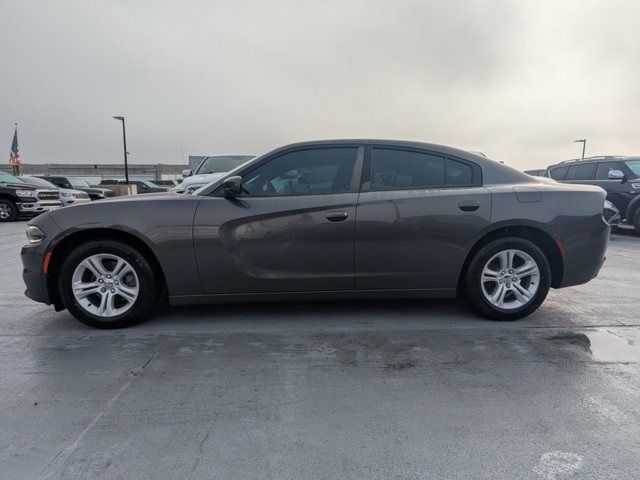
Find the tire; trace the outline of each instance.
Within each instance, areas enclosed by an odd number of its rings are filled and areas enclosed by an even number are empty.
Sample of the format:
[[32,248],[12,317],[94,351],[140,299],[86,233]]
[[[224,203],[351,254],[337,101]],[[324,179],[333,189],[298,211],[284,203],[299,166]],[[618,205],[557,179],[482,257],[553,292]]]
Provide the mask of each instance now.
[[[481,247],[474,255],[468,266],[463,284],[464,297],[472,308],[482,316],[493,320],[510,321],[526,317],[538,308],[547,296],[551,282],[551,270],[548,260],[540,248],[530,241],[517,237],[506,237],[494,240]],[[532,267],[525,269],[533,261],[537,269],[537,275]],[[510,258],[512,258],[512,271],[508,267]],[[518,277],[518,269],[522,270],[522,278]],[[498,297],[493,303],[488,297]],[[528,275],[526,270],[534,273]],[[513,252],[510,257],[507,251]],[[502,295],[503,303],[499,302]]]
[[635,234],[640,236],[640,207],[635,213],[633,224],[635,232]]
[[7,199],[0,199],[0,222],[7,222],[14,221],[18,216],[18,210],[15,204],[11,201]]
[[[158,303],[162,289],[162,282],[158,281],[150,263],[144,255],[135,248],[125,243],[111,240],[97,240],[81,244],[67,255],[60,268],[57,284],[63,304],[77,320],[89,326],[102,329],[124,328],[130,326],[151,315]],[[126,265],[121,267],[120,260]],[[135,298],[132,292],[137,292]],[[75,282],[76,292],[73,287]]]

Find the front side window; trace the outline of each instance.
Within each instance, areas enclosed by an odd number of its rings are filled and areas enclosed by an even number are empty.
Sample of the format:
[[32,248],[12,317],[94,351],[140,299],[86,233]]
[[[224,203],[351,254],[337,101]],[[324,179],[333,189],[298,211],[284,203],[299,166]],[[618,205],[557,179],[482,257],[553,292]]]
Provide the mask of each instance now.
[[623,171],[622,166],[617,162],[601,162],[597,164],[595,179],[598,180],[609,180],[609,172],[613,170],[618,170]]
[[243,186],[246,195],[255,196],[279,196],[312,195],[349,192],[351,180],[357,155],[358,147],[306,149],[285,153],[243,175]]
[[591,163],[589,164],[576,164],[571,166],[567,175],[566,180],[574,180],[578,181],[583,180],[591,180],[593,177],[593,173],[595,168],[595,164]]

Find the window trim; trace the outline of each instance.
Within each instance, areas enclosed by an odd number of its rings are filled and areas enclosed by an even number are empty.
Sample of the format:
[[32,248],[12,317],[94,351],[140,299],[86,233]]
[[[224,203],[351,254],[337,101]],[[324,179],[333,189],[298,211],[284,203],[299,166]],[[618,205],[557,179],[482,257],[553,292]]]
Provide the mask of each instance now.
[[[256,163],[249,166],[245,169],[235,174],[239,176],[244,176],[272,161],[282,156],[293,152],[309,150],[344,148],[356,148],[356,157],[351,175],[351,179],[348,191],[296,195],[250,195],[242,194],[237,197],[239,199],[262,198],[285,198],[332,195],[337,195],[351,193],[358,193],[361,179],[365,145],[358,143],[349,143],[343,144],[328,144],[297,146],[277,151]],[[206,195],[209,197],[224,197],[223,188],[223,183],[213,191]]]
[[[385,144],[366,144],[365,154],[360,192],[377,192],[400,191],[425,190],[437,190],[463,188],[471,188],[483,186],[483,176],[482,167],[476,163],[454,156],[433,150]],[[376,148],[391,150],[412,152],[441,157],[444,161],[444,172],[445,184],[437,186],[400,188],[371,189],[371,180],[373,177],[373,150]],[[460,162],[469,166],[472,171],[472,182],[467,184],[446,184],[447,172],[447,161],[448,159]]]

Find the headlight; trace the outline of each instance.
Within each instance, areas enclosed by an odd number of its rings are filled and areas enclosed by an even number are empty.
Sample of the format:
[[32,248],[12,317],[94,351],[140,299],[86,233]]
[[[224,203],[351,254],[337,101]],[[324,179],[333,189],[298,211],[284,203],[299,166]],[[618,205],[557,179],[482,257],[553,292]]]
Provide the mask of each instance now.
[[44,240],[45,234],[39,227],[35,226],[28,226],[26,230],[26,235],[29,242],[33,244],[38,243]]
[[613,204],[610,201],[606,200],[605,200],[604,204],[604,208],[611,209],[613,208]]
[[35,198],[36,196],[36,191],[34,190],[17,190],[16,193],[16,195],[20,197],[31,198]]
[[631,186],[633,189],[640,190],[640,183],[631,183]]
[[62,193],[61,196],[67,198],[73,198],[74,196],[74,194],[70,193]]

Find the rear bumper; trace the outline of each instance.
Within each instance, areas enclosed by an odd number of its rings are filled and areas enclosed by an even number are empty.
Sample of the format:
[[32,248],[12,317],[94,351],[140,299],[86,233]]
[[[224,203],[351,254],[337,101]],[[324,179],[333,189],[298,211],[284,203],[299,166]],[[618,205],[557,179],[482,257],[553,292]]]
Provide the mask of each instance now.
[[606,252],[610,236],[610,227],[604,220],[600,214],[567,226],[566,231],[560,232],[559,245],[563,254],[564,263],[562,283],[558,287],[567,287],[586,283],[597,276],[606,259]]

